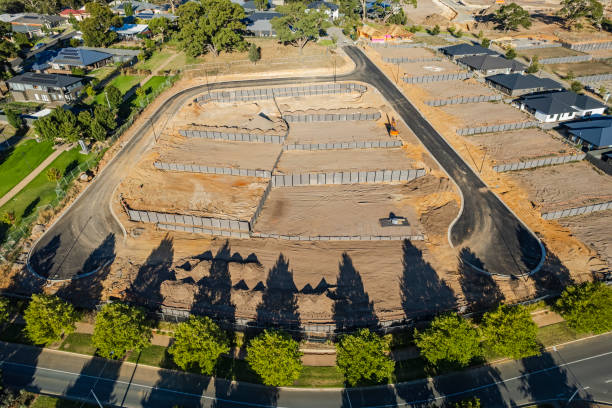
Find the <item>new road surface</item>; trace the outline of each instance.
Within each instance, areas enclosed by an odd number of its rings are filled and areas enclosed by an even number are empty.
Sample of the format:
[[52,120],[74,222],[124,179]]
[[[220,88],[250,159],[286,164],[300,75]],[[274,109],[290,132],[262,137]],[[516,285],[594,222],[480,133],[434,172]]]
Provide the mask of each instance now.
[[318,77],[263,79],[219,83],[199,86],[181,91],[168,98],[152,115],[151,120],[136,131],[133,137],[57,222],[45,233],[32,249],[28,265],[32,271],[44,278],[61,280],[83,275],[93,271],[114,259],[116,240],[122,236],[122,230],[110,210],[110,202],[114,190],[128,170],[154,142],[153,124],[159,127],[162,121],[172,117],[181,106],[208,89],[216,89],[321,82],[330,82],[336,80],[365,82],[378,89],[457,185],[463,195],[463,208],[459,218],[453,225],[449,234],[451,243],[459,249],[461,258],[473,266],[494,273],[506,275],[518,275],[528,273],[536,268],[543,256],[543,248],[535,237],[483,182],[475,173],[422,116],[389,79],[356,46],[345,46],[344,50],[356,64],[355,70],[350,74],[334,77]]
[[482,406],[493,408],[525,406],[536,402],[551,401],[586,400],[612,404],[612,335],[607,334],[551,350],[538,357],[504,363],[494,366],[476,368],[442,376],[389,386],[348,389],[317,389],[275,388],[218,379],[135,364],[104,360],[87,356],[7,343],[0,343],[1,367],[6,384],[40,393],[44,393],[93,402],[95,396],[103,405],[135,408],[146,407],[215,407],[219,408],[260,407],[315,408],[413,407],[477,397],[481,399]]

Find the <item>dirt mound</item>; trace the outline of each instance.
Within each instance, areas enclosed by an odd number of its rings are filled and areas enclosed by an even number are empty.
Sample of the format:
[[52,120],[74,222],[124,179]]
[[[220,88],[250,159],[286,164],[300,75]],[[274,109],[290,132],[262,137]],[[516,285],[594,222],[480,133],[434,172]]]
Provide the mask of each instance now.
[[450,23],[450,19],[446,18],[439,14],[431,14],[424,19],[423,24],[427,26],[436,26],[434,25],[446,26]]

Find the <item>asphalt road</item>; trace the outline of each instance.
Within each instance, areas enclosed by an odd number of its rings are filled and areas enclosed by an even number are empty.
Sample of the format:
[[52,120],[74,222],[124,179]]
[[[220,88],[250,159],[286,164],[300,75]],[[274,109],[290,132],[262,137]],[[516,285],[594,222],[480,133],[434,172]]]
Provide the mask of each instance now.
[[516,406],[552,400],[566,401],[571,398],[612,404],[612,335],[608,334],[574,343],[534,358],[509,362],[492,367],[481,367],[427,380],[420,380],[396,385],[345,390],[339,389],[318,389],[274,388],[217,379],[134,364],[103,360],[86,356],[0,342],[1,367],[6,384],[36,392],[62,396],[94,402],[91,390],[104,405],[127,407],[204,407],[233,408],[246,407],[337,408],[375,408],[400,406],[417,407],[429,402],[439,403],[464,399],[474,396],[480,398],[483,406],[492,408]]
[[[527,273],[535,268],[542,257],[542,252],[539,242],[487,187],[474,172],[419,113],[384,74],[355,46],[347,46],[343,48],[356,64],[356,69],[350,74],[338,76],[337,80],[350,80],[367,82],[377,88],[455,182],[463,194],[463,212],[451,229],[450,238],[452,244],[462,250],[461,257],[471,265],[495,273],[506,275]],[[112,215],[109,204],[114,190],[129,169],[154,142],[152,127],[146,124],[136,131],[133,137],[64,214],[41,238],[32,249],[28,264],[31,270],[43,277],[53,279],[69,279],[91,272],[114,259],[116,240],[122,238],[122,230]],[[213,89],[322,82],[329,82],[335,79],[330,76],[319,77],[262,79],[219,83],[199,86],[179,92],[168,98],[152,116],[151,120],[157,129],[183,105],[198,94]]]

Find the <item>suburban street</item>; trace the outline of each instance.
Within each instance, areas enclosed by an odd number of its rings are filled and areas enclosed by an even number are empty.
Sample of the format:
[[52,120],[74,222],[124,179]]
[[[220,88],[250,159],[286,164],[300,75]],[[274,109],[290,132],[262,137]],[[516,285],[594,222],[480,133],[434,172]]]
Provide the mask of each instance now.
[[87,356],[1,342],[0,354],[3,375],[7,384],[37,392],[93,401],[91,389],[98,399],[106,405],[126,407],[240,407],[289,407],[293,408],[330,407],[358,408],[367,407],[419,406],[427,402],[441,402],[478,396],[485,407],[508,407],[549,400],[567,401],[575,393],[574,399],[592,400],[610,404],[612,400],[612,335],[608,334],[573,343],[548,352],[538,357],[468,370],[428,380],[419,380],[398,385],[353,389],[347,391],[339,389],[308,389],[274,388],[217,379],[134,364],[103,360]]

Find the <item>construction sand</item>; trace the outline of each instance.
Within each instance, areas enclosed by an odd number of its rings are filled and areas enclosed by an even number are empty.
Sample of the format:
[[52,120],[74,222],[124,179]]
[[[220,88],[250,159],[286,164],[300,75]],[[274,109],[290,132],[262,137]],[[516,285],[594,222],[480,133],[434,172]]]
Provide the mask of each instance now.
[[509,123],[526,122],[524,121],[533,120],[529,115],[507,104],[500,102],[483,102],[481,103],[476,103],[452,105],[448,105],[438,108],[446,113],[455,117],[461,121],[465,127],[485,126]]
[[465,71],[461,67],[445,59],[438,61],[423,62],[409,63],[403,63],[399,64],[401,70],[405,72],[407,77],[429,75],[445,74]]
[[387,149],[358,149],[336,150],[306,151],[290,150],[292,151],[284,151],[275,170],[275,174],[286,174],[314,172],[361,170],[361,171],[372,170],[395,169],[410,169],[414,168],[414,163],[407,156],[401,148],[391,148]]
[[580,153],[578,151],[562,141],[560,136],[553,136],[543,131],[535,128],[521,130],[493,133],[481,135],[477,135],[469,137],[469,141],[483,148],[489,157],[493,158],[496,164],[510,163],[520,161],[524,161],[543,157],[569,155]]
[[612,201],[612,178],[595,169],[590,163],[583,161],[582,162],[570,163],[554,166],[544,167],[512,173],[512,177],[520,182],[520,183],[528,193],[530,200],[540,207],[543,213],[604,202]]
[[221,141],[216,141],[199,138],[190,138],[179,136],[164,139],[155,149],[160,152],[158,160],[165,163],[195,164],[208,166],[240,168],[245,169],[272,170],[274,164],[282,149],[281,145],[266,143],[256,143]]
[[495,91],[471,78],[463,80],[445,81],[433,82],[425,84],[419,84],[418,87],[422,89],[433,99],[451,99],[454,97],[468,97],[486,95],[494,95]]
[[557,221],[562,225],[570,229],[574,235],[591,247],[598,253],[601,258],[605,260],[610,268],[612,268],[612,238],[610,232],[610,226],[612,226],[612,210],[605,210],[607,211],[595,212],[589,214],[571,217],[563,218]]
[[308,123],[296,122],[289,124],[289,133],[286,140],[286,144],[316,144],[364,141],[391,140],[385,125],[387,120],[381,120],[377,121],[353,121],[331,122],[312,122]]

